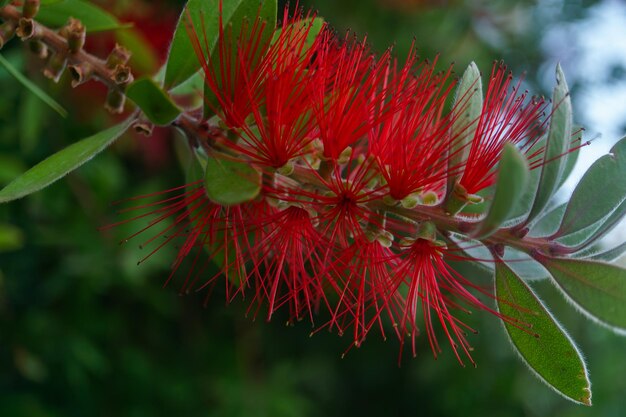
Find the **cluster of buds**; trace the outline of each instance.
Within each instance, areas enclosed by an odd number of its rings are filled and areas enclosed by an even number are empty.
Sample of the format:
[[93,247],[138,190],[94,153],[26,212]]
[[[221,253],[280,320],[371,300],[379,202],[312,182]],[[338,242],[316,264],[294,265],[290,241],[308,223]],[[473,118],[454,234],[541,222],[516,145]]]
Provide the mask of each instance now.
[[39,10],[40,0],[26,0],[23,5],[21,12],[13,6],[6,6],[0,9],[0,18],[5,19],[0,28],[0,48],[12,37],[16,35],[23,41],[27,41],[32,52],[38,57],[46,62],[43,72],[46,77],[57,83],[67,68],[71,78],[71,87],[76,87],[92,79],[97,79],[106,84],[109,88],[105,106],[112,113],[123,113],[126,98],[124,94],[125,89],[134,79],[128,63],[130,52],[122,46],[117,45],[105,61],[89,54],[83,50],[86,37],[86,27],[81,21],[71,17],[65,26],[61,27],[58,31],[54,31],[40,24],[34,20]]
[[269,28],[261,18],[245,21],[236,32],[220,18],[218,42],[212,54],[207,54],[206,37],[189,23],[190,39],[201,63],[210,96],[204,98],[211,116],[196,128],[184,116],[178,123],[190,137],[194,150],[193,167],[204,171],[207,178],[162,193],[158,203],[151,201],[125,211],[143,210],[128,221],[154,216],[147,226],[130,238],[153,231],[142,246],[155,245],[146,259],[171,242],[183,240],[171,275],[190,257],[192,266],[182,285],[182,292],[225,284],[229,300],[252,292],[249,310],[255,316],[263,310],[268,320],[281,307],[288,309],[291,322],[308,318],[318,329],[327,328],[352,337],[351,346],[359,346],[372,329],[396,335],[402,347],[408,340],[415,355],[420,318],[435,356],[440,352],[434,323],[438,323],[459,361],[471,357],[467,333],[473,330],[456,315],[471,308],[485,310],[518,327],[525,325],[501,314],[480,299],[492,293],[454,269],[453,262],[471,259],[450,238],[449,231],[469,231],[463,208],[479,201],[496,181],[497,164],[509,143],[525,154],[531,168],[540,166],[545,151],[538,141],[547,129],[546,100],[527,97],[502,63],[494,63],[479,118],[463,119],[474,94],[482,94],[480,76],[466,94],[453,98],[453,70],[436,71],[437,62],[420,62],[413,49],[404,63],[396,61],[389,51],[377,57],[364,42],[350,35],[340,39],[327,26],[314,33],[315,16],[298,14],[290,18],[286,10],[280,28]]

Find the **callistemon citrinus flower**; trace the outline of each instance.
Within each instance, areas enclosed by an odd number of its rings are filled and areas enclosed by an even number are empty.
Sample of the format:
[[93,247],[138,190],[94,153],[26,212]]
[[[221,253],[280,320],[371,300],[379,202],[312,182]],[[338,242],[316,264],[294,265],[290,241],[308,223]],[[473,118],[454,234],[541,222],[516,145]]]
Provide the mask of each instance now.
[[[191,265],[181,289],[209,289],[221,282],[226,286],[229,301],[240,294],[248,299],[250,314],[271,318],[277,309],[288,309],[291,322],[308,318],[318,329],[327,328],[352,337],[351,346],[359,346],[375,328],[383,338],[395,333],[402,346],[410,339],[412,354],[417,353],[418,316],[424,316],[424,329],[433,352],[439,354],[438,331],[449,341],[459,361],[470,352],[466,326],[457,316],[468,308],[486,310],[510,322],[479,299],[489,293],[451,267],[448,261],[471,258],[447,247],[447,234],[429,219],[448,215],[439,206],[450,178],[460,178],[460,184],[473,193],[493,183],[495,168],[506,141],[516,144],[524,151],[534,146],[543,126],[543,101],[525,102],[525,95],[509,94],[510,77],[501,66],[495,67],[468,157],[454,165],[450,163],[450,149],[457,149],[470,126],[452,129],[467,102],[461,99],[454,109],[447,109],[453,85],[451,68],[437,73],[434,63],[419,63],[414,49],[403,64],[391,59],[389,52],[377,57],[351,35],[339,38],[325,26],[313,33],[313,16],[299,13],[290,18],[286,8],[282,24],[274,30],[258,16],[235,33],[221,21],[214,55],[204,55],[202,44],[203,35],[190,26],[190,34],[212,96],[206,98],[214,116],[206,121],[212,128],[194,133],[200,162],[220,171],[234,187],[251,177],[219,166],[236,164],[259,173],[251,196],[235,203],[222,201],[209,191],[213,183],[200,181],[163,193],[160,202],[140,204],[135,219],[152,218],[136,235],[161,227],[144,242],[153,246],[148,257],[173,240],[182,241],[173,271],[187,258]],[[216,265],[219,272],[209,272],[208,263]]]
[[494,63],[490,76],[482,111],[478,120],[475,133],[472,139],[468,157],[459,183],[468,193],[473,194],[494,184],[496,180],[496,173],[495,169],[506,143],[512,143],[518,146],[527,156],[532,168],[540,166],[540,157],[543,152],[543,148],[536,149],[537,143],[545,133],[548,118],[544,116],[549,102],[541,98],[536,97],[528,98],[528,91],[520,92],[521,79],[514,85],[512,73],[501,63]]

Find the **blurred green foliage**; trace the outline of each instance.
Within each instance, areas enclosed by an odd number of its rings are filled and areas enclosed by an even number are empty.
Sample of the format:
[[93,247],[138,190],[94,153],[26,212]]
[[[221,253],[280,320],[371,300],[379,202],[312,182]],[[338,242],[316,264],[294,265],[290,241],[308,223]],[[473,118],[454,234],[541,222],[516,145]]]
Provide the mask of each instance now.
[[[398,367],[398,343],[392,340],[385,342],[376,337],[341,358],[350,341],[322,331],[310,338],[306,322],[287,328],[280,314],[270,323],[246,315],[247,302],[239,300],[226,308],[224,289],[217,285],[206,302],[206,292],[178,295],[176,278],[163,289],[176,249],[169,246],[138,267],[137,261],[146,255],[137,240],[118,244],[141,227],[140,222],[101,232],[99,227],[117,222],[115,201],[180,185],[185,179],[176,164],[172,143],[178,138],[160,130],[152,139],[129,135],[67,178],[32,196],[0,207],[0,416],[270,416],[535,416],[623,416],[626,405],[623,395],[626,390],[624,340],[575,313],[548,282],[533,283],[533,288],[550,301],[554,313],[585,352],[594,386],[593,408],[587,409],[568,402],[541,384],[515,356],[497,319],[478,314],[467,319],[481,333],[470,338],[478,368],[459,366],[447,345],[439,361],[434,361],[425,337],[419,338],[418,357],[414,359],[405,354]],[[394,9],[369,0],[309,0],[304,5],[311,4],[340,31],[350,28],[367,37],[378,51],[394,42],[399,55],[405,54],[414,38],[424,58],[440,53],[442,62],[456,61],[462,69],[473,59],[485,71],[493,60],[503,58],[519,73],[519,67],[529,71],[529,83],[537,83],[533,72],[543,59],[537,44],[545,22],[533,16],[534,2],[423,1],[414,9]],[[113,123],[102,108],[102,92],[89,84],[69,93],[67,78],[57,86],[41,78],[31,57],[16,43],[2,53],[63,104],[71,114],[65,121],[18,86],[9,75],[0,70],[0,186],[50,154]],[[586,3],[580,1],[563,8],[562,20],[584,17]],[[145,3],[141,7],[161,7],[164,13],[177,13],[180,2]],[[122,1],[112,6],[116,12],[129,3]]]

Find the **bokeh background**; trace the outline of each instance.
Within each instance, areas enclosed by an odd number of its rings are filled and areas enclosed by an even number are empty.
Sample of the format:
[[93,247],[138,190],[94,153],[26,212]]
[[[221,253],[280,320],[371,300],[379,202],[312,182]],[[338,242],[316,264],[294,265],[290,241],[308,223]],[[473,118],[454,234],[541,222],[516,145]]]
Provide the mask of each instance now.
[[[548,282],[532,283],[585,353],[593,384],[593,409],[570,404],[537,380],[515,356],[498,321],[480,313],[469,320],[481,333],[471,337],[477,368],[459,366],[448,347],[436,362],[424,338],[419,339],[418,358],[405,356],[398,367],[398,343],[371,337],[363,347],[341,357],[349,341],[323,331],[310,338],[310,324],[288,327],[279,313],[271,323],[245,317],[246,303],[238,301],[226,307],[223,289],[216,287],[207,303],[203,292],[179,296],[176,279],[163,289],[175,248],[167,248],[138,267],[136,262],[145,255],[136,243],[118,244],[137,227],[124,225],[104,234],[98,227],[116,222],[115,201],[180,185],[184,180],[175,158],[173,144],[178,138],[169,130],[158,130],[149,138],[129,134],[88,164],[47,189],[22,200],[0,206],[0,416],[271,416],[582,416],[620,417],[626,415],[626,340],[594,324],[570,308]],[[537,94],[549,96],[554,83],[554,66],[561,61],[572,91],[575,117],[593,143],[584,150],[578,173],[604,152],[626,131],[626,7],[621,1],[561,0],[488,1],[472,0],[302,0],[301,5],[314,8],[341,33],[348,29],[367,36],[374,49],[381,51],[393,43],[397,56],[405,56],[413,40],[424,59],[438,55],[442,66],[454,61],[459,74],[472,59],[487,73],[493,61],[503,59],[517,75],[524,73],[526,86]],[[115,122],[103,109],[104,92],[95,82],[70,91],[66,77],[56,86],[41,77],[34,61],[16,40],[1,53],[54,96],[69,110],[70,116],[63,120],[20,87],[4,70],[0,70],[0,187],[56,150]],[[99,2],[125,21],[135,23],[132,29],[93,36],[88,48],[104,56],[116,40],[137,47],[133,64],[137,73],[154,73],[162,62],[182,1],[120,0]],[[624,241],[623,227],[611,236],[612,241]]]

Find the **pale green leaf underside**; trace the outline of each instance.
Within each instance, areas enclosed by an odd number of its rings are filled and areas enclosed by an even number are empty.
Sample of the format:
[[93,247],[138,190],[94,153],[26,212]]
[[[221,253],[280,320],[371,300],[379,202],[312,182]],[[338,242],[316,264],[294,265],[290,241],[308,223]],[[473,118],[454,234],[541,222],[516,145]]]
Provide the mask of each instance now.
[[15,200],[42,189],[63,177],[70,172],[76,169],[99,153],[111,144],[128,129],[134,118],[129,118],[124,122],[73,144],[47,158],[27,171],[0,191],[0,203]]
[[553,97],[553,111],[551,116],[548,137],[545,150],[539,183],[533,206],[528,219],[532,219],[543,211],[549,203],[559,186],[567,161],[566,155],[570,145],[572,129],[572,107],[567,84],[561,67],[557,64],[556,73],[557,85],[554,90]]
[[504,326],[513,345],[527,365],[547,384],[567,398],[573,401],[587,405],[591,405],[591,396],[590,383],[585,365],[578,350],[571,340],[533,292],[505,263],[499,262],[496,267],[496,276],[495,287],[498,309],[503,315],[516,321],[521,327],[530,326],[526,331],[519,328],[510,323],[504,322]]
[[547,268],[557,285],[571,302],[592,318],[620,333],[626,333],[626,270],[616,266],[600,262],[584,260],[566,259],[540,258],[540,262]]
[[[603,156],[594,163],[585,174],[575,189],[569,202],[561,224],[555,236],[561,238],[582,230],[608,217],[626,198],[626,181],[622,180],[626,177],[626,138],[622,138],[617,144],[613,146],[609,154]],[[612,183],[607,187],[607,181]]]

